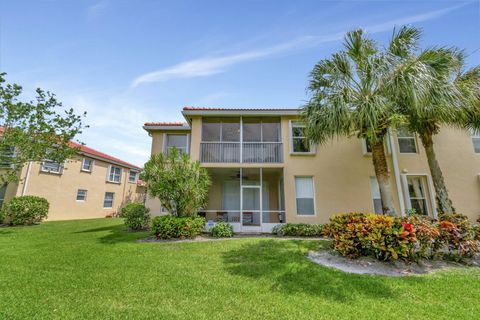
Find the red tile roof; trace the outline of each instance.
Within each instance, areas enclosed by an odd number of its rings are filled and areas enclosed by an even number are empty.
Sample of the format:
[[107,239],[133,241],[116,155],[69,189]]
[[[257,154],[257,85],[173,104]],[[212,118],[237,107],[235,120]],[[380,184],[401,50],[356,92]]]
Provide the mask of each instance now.
[[[107,162],[114,162],[120,165],[122,165],[128,168],[137,169],[141,170],[141,168],[137,166],[124,161],[115,157],[106,154],[96,150],[72,141],[70,143],[70,147],[79,149],[79,151],[85,154],[90,155],[94,157],[101,158],[101,159],[106,161]],[[4,133],[4,126],[0,126],[0,133]]]
[[128,168],[131,168],[140,170],[141,168],[135,165],[129,163],[117,158],[101,152],[81,144],[74,142],[70,142],[70,146],[74,148],[79,148],[79,151],[87,155],[91,155],[91,156],[99,158],[107,162],[113,162],[117,164],[122,165]]
[[217,111],[297,111],[300,109],[298,108],[222,108],[202,107],[186,106],[182,109],[185,110],[195,110],[206,111],[210,110]]
[[177,127],[188,126],[188,124],[187,123],[179,122],[148,122],[143,125],[145,126],[166,126]]

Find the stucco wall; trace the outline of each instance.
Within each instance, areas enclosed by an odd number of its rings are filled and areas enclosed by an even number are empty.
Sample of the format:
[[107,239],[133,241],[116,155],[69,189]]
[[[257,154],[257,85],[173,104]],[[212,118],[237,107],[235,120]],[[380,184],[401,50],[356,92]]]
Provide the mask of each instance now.
[[[284,163],[278,164],[205,163],[201,165],[208,168],[221,168],[258,167],[283,168],[284,176],[286,222],[326,223],[332,214],[353,211],[370,212],[374,211],[370,181],[370,177],[375,176],[371,156],[364,154],[361,140],[355,137],[336,139],[316,148],[315,155],[294,155],[290,153],[289,121],[296,118],[284,116],[281,120],[282,139],[284,151]],[[444,127],[434,139],[437,157],[444,174],[448,190],[458,212],[465,214],[473,221],[480,215],[480,154],[474,153],[471,137],[466,131]],[[394,145],[392,149],[396,151],[400,175],[424,175],[427,182],[431,179],[424,149],[419,139],[417,139],[417,154],[400,154],[397,138],[393,133]],[[296,216],[295,176],[312,176],[314,181],[316,214],[312,216]],[[199,160],[201,135],[201,118],[195,116],[192,121],[190,156],[194,160]],[[387,158],[391,179],[391,184],[396,211],[400,213],[400,202],[393,168],[392,155],[388,153]],[[152,141],[152,151],[160,152],[162,140],[160,132],[155,132]],[[210,191],[211,199],[209,207],[219,204],[219,194],[215,184]],[[433,214],[433,206],[429,203],[430,213]],[[402,192],[405,187],[401,184]],[[425,191],[428,193],[428,185]]]
[[[28,167],[27,165],[23,168],[20,175],[21,179],[17,187],[15,187],[15,195],[20,196],[26,182],[27,183],[25,195],[32,195],[44,197],[49,201],[50,205],[48,220],[58,220],[81,219],[105,217],[106,215],[118,212],[124,205],[130,202],[139,201],[143,203],[144,187],[137,186],[137,183],[128,183],[128,169],[122,168],[121,184],[106,182],[109,163],[94,159],[94,165],[92,173],[81,171],[81,167],[83,156],[76,156],[65,163],[62,174],[45,173],[40,170],[41,167],[40,163],[32,163],[29,178],[26,179]],[[105,192],[115,192],[114,198],[113,207],[108,209],[103,208]],[[87,198],[85,202],[76,201],[77,189],[83,189],[87,190]]]

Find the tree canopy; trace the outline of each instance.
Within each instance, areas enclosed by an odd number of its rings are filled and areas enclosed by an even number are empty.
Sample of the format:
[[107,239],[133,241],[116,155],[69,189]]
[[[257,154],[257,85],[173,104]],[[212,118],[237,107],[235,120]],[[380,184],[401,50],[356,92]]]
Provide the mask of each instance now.
[[4,183],[18,180],[18,171],[29,161],[40,161],[47,159],[61,163],[74,154],[76,150],[70,146],[70,142],[86,127],[82,121],[86,113],[78,116],[72,108],[64,108],[53,93],[37,88],[35,100],[27,102],[20,100],[23,88],[16,84],[6,84],[5,73],[0,73],[0,164],[1,168],[0,175],[0,182]]

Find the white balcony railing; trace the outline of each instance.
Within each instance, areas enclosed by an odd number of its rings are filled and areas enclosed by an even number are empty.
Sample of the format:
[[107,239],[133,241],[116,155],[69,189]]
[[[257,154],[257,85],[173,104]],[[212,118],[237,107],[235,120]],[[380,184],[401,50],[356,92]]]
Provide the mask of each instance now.
[[246,142],[242,143],[238,142],[201,142],[200,149],[200,161],[207,163],[238,163],[242,162],[247,163],[279,163],[283,162],[283,146],[281,142]]

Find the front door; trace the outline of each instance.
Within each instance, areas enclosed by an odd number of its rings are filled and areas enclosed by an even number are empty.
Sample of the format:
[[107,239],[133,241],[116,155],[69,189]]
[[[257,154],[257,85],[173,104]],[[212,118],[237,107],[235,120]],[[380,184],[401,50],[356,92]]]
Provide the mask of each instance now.
[[261,198],[261,185],[246,185],[242,187],[242,219],[241,217],[242,225],[242,231],[247,232],[261,232]]

